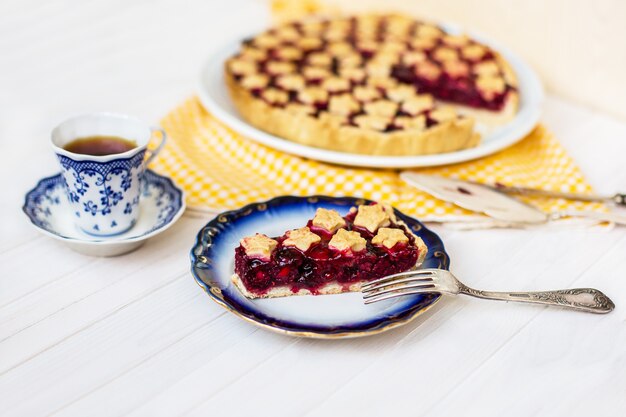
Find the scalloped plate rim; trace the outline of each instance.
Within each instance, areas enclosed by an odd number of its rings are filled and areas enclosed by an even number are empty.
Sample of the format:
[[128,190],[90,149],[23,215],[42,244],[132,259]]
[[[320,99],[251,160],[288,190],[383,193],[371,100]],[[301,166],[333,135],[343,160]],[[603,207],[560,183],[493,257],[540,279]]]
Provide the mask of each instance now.
[[[184,190],[180,187],[169,177],[158,173],[148,168],[147,172],[167,182],[169,186],[180,194],[180,206],[176,214],[172,217],[171,221],[164,224],[160,227],[146,234],[127,237],[103,238],[90,240],[86,239],[79,239],[72,237],[62,235],[46,229],[36,224],[26,210],[29,195],[38,190],[44,182],[56,179],[61,176],[61,173],[44,177],[38,180],[37,184],[28,191],[25,195],[22,210],[29,220],[29,224],[42,234],[57,240],[68,243],[74,243],[86,246],[104,246],[115,245],[138,242],[151,238],[163,232],[168,229],[176,223],[184,213],[186,209],[186,195]],[[132,233],[132,229],[127,232],[125,233]]]
[[[434,296],[431,300],[424,300],[418,296],[414,297],[415,302],[398,312],[402,316],[373,319],[359,322],[357,326],[344,326],[339,328],[331,326],[310,326],[294,323],[287,320],[274,320],[257,311],[247,311],[240,306],[235,305],[230,301],[224,299],[222,288],[217,286],[213,287],[202,279],[196,269],[198,264],[204,263],[198,259],[202,256],[205,248],[204,231],[208,228],[220,223],[220,219],[238,215],[237,219],[250,215],[256,207],[263,204],[267,207],[298,202],[305,204],[315,204],[319,201],[345,206],[353,205],[359,202],[370,202],[371,200],[354,197],[333,197],[321,195],[305,196],[297,196],[287,195],[275,197],[266,201],[262,201],[248,204],[238,209],[225,211],[217,215],[204,225],[198,232],[193,246],[190,251],[191,273],[196,282],[214,302],[239,317],[249,322],[266,329],[293,336],[317,338],[349,338],[367,336],[380,333],[402,325],[409,322],[435,305],[443,297],[440,295]],[[426,260],[435,259],[435,254],[431,249],[441,253],[440,267],[448,270],[450,260],[449,256],[445,250],[444,243],[438,235],[414,218],[394,209],[397,216],[407,223],[419,235],[433,241],[429,247],[429,254]],[[315,203],[311,203],[311,199],[316,199]]]

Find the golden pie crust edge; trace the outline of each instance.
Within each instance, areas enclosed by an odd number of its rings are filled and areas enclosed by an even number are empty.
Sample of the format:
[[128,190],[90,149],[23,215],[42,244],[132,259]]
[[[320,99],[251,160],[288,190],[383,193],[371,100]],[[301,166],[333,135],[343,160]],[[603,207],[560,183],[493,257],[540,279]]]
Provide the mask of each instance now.
[[382,156],[399,156],[432,154],[450,152],[477,146],[480,141],[480,135],[474,131],[474,120],[467,117],[440,123],[423,131],[404,130],[389,132],[381,132],[350,126],[343,126],[330,118],[315,118],[305,114],[295,114],[282,108],[268,105],[262,100],[255,97],[246,89],[237,83],[227,67],[225,71],[226,84],[232,100],[239,113],[250,124],[276,136],[309,146],[343,152]]
[[[312,293],[307,289],[301,289],[296,293],[292,292],[290,286],[279,286],[273,288],[263,295],[258,295],[247,290],[238,274],[234,273],[231,277],[231,281],[242,294],[248,299],[271,298],[300,295],[311,295]],[[317,295],[324,295],[337,294],[347,292],[357,292],[361,290],[362,285],[369,281],[354,282],[346,291],[340,284],[334,282],[330,282],[317,290]],[[428,248],[421,238],[414,234],[408,226],[402,221],[398,219],[394,223],[404,226],[408,232],[415,238],[415,244],[418,248],[418,259],[413,269],[417,269],[423,262],[428,252]]]

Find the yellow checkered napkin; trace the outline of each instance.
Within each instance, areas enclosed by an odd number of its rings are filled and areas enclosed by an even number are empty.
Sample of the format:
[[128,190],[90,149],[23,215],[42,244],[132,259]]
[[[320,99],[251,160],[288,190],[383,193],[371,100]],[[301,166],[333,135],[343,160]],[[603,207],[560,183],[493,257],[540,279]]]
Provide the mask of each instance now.
[[[326,164],[282,153],[258,144],[241,136],[207,113],[195,97],[173,110],[161,123],[169,135],[168,143],[153,164],[155,170],[171,177],[187,191],[188,207],[216,211],[239,207],[248,203],[267,199],[281,195],[305,195],[320,194],[338,196],[351,195],[390,203],[403,212],[427,221],[450,221],[476,217],[474,213],[434,198],[404,183],[396,170],[381,170],[359,169]],[[497,181],[508,184],[583,193],[592,191],[579,170],[560,145],[543,127],[539,126],[531,134],[516,145],[483,159],[449,166],[415,170],[424,173],[492,183]],[[528,201],[546,211],[573,210],[604,210],[603,205],[554,199],[528,199]]]

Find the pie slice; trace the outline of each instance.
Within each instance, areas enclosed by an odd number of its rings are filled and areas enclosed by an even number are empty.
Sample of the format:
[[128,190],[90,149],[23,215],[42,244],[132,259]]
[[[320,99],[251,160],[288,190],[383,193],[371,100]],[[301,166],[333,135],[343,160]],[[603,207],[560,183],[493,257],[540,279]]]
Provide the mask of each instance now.
[[374,203],[351,208],[344,218],[337,211],[318,208],[314,217],[304,227],[288,231],[282,236],[273,238],[260,234],[243,238],[235,251],[235,273],[231,280],[247,298],[264,298],[311,294],[316,295],[358,291],[363,283],[388,275],[414,269],[422,263],[427,253],[427,247],[419,237],[412,233],[408,226],[396,217],[391,206]]
[[415,155],[448,152],[476,146],[481,138],[475,128],[475,121],[481,122],[481,130],[487,131],[508,122],[518,111],[517,79],[506,60],[494,50],[468,36],[448,33],[441,27],[400,15],[360,15],[351,17],[296,21],[273,28],[243,42],[239,52],[226,61],[225,68],[226,83],[234,104],[241,115],[252,125],[283,138],[310,146],[346,152],[375,155]]

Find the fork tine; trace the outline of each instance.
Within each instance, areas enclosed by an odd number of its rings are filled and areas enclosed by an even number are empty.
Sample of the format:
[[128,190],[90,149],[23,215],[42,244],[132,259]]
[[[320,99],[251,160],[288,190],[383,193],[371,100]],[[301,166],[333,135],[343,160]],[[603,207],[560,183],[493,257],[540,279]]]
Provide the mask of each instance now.
[[404,291],[392,292],[382,295],[378,294],[369,298],[364,298],[364,303],[369,304],[397,297],[408,295],[420,294],[431,293],[440,293],[442,292],[429,288],[415,288],[407,290]]
[[369,287],[380,283],[392,280],[403,277],[410,276],[414,277],[419,275],[420,276],[434,276],[436,269],[424,269],[420,270],[416,270],[403,272],[379,278],[375,280],[369,282],[363,285],[363,288]]
[[393,293],[401,292],[405,290],[418,289],[432,289],[436,290],[439,288],[438,285],[432,282],[425,283],[418,283],[406,285],[397,286],[375,291],[371,290],[363,291],[362,293],[364,299],[373,298],[377,296]]
[[429,276],[420,277],[408,276],[410,277],[395,280],[382,282],[374,285],[363,286],[361,290],[363,292],[369,292],[378,289],[380,289],[391,286],[395,286],[399,284],[414,282],[420,282],[424,283],[433,282],[433,277]]

